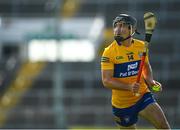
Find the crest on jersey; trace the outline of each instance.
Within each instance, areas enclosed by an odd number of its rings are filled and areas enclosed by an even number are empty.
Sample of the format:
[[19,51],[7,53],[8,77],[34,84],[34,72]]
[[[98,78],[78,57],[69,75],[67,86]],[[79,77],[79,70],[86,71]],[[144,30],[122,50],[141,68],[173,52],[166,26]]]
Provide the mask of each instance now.
[[129,61],[134,60],[134,53],[133,52],[129,52],[128,54],[127,52],[128,59]]

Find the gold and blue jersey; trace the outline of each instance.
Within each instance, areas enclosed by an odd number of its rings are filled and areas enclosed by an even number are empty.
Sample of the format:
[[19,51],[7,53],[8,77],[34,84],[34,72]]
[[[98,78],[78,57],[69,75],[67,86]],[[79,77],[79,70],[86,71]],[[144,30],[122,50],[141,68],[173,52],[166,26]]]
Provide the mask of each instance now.
[[[114,41],[106,48],[105,49],[101,58],[101,69],[104,70],[113,70],[113,77],[117,79],[123,83],[130,84],[135,83],[136,81],[140,65],[140,64],[142,53],[144,50],[145,46],[144,42],[136,39],[133,39],[132,45],[130,47],[126,47],[122,45],[118,45],[116,41]],[[112,105],[118,108],[125,108],[133,105],[141,98],[144,93],[149,92],[149,90],[143,78],[143,76],[140,81],[140,85],[139,94],[140,92],[141,96],[135,96],[133,92],[125,90],[117,90],[113,89],[112,92]],[[145,62],[149,62],[148,57],[147,55]]]

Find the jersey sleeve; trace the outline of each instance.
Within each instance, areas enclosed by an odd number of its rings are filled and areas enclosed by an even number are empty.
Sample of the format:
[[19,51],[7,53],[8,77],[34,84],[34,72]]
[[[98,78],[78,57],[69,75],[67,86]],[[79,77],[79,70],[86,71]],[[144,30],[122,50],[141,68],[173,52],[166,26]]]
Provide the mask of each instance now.
[[102,55],[101,60],[101,70],[109,70],[114,69],[114,65],[112,61],[112,55],[110,53],[108,49],[105,49]]

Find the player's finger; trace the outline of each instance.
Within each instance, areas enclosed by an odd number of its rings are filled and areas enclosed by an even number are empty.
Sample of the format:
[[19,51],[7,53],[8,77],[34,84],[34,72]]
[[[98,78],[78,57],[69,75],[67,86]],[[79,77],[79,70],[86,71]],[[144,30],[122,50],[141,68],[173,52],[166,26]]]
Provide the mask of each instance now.
[[156,85],[162,86],[161,83],[160,84],[157,80],[156,83],[155,81]]
[[135,93],[138,92],[140,85],[139,83],[135,83],[133,87],[133,90]]
[[160,93],[162,91],[162,87],[161,83],[160,83],[157,81],[155,82],[157,86],[158,85],[160,88]]

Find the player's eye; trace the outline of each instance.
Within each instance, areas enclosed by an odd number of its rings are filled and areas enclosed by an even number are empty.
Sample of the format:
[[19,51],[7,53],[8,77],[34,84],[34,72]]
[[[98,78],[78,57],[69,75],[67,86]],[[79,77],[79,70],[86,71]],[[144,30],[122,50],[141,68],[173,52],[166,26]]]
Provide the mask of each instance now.
[[127,23],[123,23],[123,26],[129,28],[131,26]]
[[114,28],[117,27],[117,23],[115,23],[114,26]]

